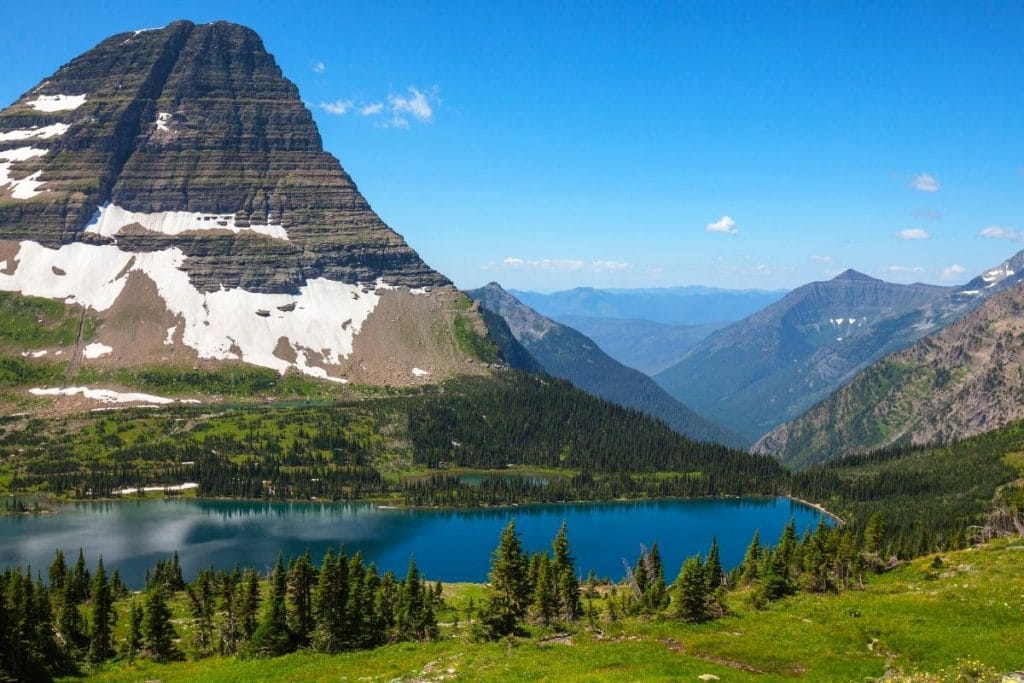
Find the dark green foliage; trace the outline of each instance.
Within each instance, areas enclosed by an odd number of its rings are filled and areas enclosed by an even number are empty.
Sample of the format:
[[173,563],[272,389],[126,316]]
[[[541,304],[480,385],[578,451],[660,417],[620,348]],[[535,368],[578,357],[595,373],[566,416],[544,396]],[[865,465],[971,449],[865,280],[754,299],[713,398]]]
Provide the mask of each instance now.
[[100,556],[95,574],[92,579],[92,583],[90,599],[91,629],[89,651],[89,659],[93,662],[102,662],[113,655],[113,629],[115,616],[110,585],[107,579],[102,557]]
[[497,547],[492,555],[485,605],[481,609],[480,618],[481,630],[479,636],[494,639],[513,634],[521,630],[521,623],[526,614],[530,601],[531,588],[528,576],[528,561],[522,547],[521,539],[515,527],[515,520],[511,520],[503,530]]
[[292,641],[287,622],[286,598],[287,590],[287,577],[282,559],[279,555],[278,561],[270,577],[270,590],[264,601],[261,618],[252,637],[251,650],[256,656],[279,656],[292,650]]
[[143,628],[144,620],[144,612],[142,607],[134,600],[131,603],[129,613],[129,627],[123,648],[123,652],[129,659],[133,658],[142,651],[144,644]]
[[157,587],[151,587],[146,593],[143,610],[142,630],[143,644],[147,655],[154,660],[160,662],[180,658],[181,654],[174,643],[177,634],[171,622],[171,613],[166,601],[164,589]]
[[708,616],[707,606],[708,590],[704,569],[700,556],[696,555],[685,560],[678,576],[672,587],[672,599],[670,607],[671,618],[689,622],[698,622],[706,620]]
[[299,646],[305,646],[308,642],[314,626],[313,611],[313,593],[317,583],[317,575],[308,550],[305,554],[290,563],[288,574],[289,626]]

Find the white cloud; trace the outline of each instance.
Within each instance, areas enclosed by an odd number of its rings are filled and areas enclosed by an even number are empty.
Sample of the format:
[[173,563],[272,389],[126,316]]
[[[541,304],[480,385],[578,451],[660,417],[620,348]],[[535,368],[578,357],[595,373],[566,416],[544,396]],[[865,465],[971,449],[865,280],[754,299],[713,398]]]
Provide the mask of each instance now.
[[933,193],[939,191],[939,182],[935,177],[927,173],[922,173],[913,178],[909,186],[913,189],[923,192],[928,192]]
[[962,274],[966,271],[965,267],[959,264],[954,264],[942,270],[942,279],[951,279]]
[[359,107],[359,113],[363,116],[369,116],[376,115],[382,112],[384,108],[383,103],[379,102],[369,104]]
[[525,265],[525,261],[521,258],[510,257],[503,259],[503,263],[507,266],[512,267],[520,267]]
[[883,269],[887,272],[892,273],[917,273],[924,272],[924,267],[914,266],[891,265]]
[[1024,241],[1024,233],[1007,227],[993,225],[986,227],[979,232],[980,237],[992,239],[1001,239],[1017,241]]
[[340,115],[346,114],[351,108],[353,103],[348,100],[339,100],[341,99],[330,102],[322,102],[318,105],[321,109],[331,114]]
[[940,221],[942,218],[942,213],[934,209],[921,208],[913,210],[913,214],[915,217],[932,221]]
[[[430,101],[428,101],[428,94],[421,91],[414,87],[408,87],[409,96],[405,97],[397,95],[391,95],[388,99],[390,105],[393,112],[400,113],[408,113],[421,122],[430,122],[433,118],[433,108]],[[436,97],[432,93],[429,97],[436,101]]]
[[315,73],[324,73],[326,69],[326,65],[322,61],[318,61],[313,64],[312,69]]
[[739,230],[734,220],[729,215],[724,215],[718,220],[706,225],[706,231],[708,232],[730,234],[737,234]]
[[820,263],[831,263],[834,261],[834,257],[830,255],[811,255],[810,258],[813,261]]
[[610,260],[599,260],[597,261],[593,261],[591,265],[592,269],[596,271],[622,271],[630,268],[631,264],[627,262],[621,262]]
[[903,229],[895,234],[900,240],[927,240],[931,238],[930,234],[925,230],[918,228]]

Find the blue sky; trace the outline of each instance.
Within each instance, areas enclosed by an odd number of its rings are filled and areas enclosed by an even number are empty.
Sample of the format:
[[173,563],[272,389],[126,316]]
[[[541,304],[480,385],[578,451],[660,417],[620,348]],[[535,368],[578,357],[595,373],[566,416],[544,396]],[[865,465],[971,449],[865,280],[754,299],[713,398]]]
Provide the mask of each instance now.
[[256,29],[314,113],[328,150],[338,157],[377,211],[432,265],[466,288],[496,280],[513,288],[547,290],[577,286],[638,287],[702,284],[739,288],[789,288],[851,267],[891,281],[959,283],[1024,248],[1024,45],[1024,2],[615,3],[597,2],[150,2],[0,2],[0,25],[6,26],[0,100],[8,104],[66,61],[115,32],[165,24],[175,19],[236,21]]

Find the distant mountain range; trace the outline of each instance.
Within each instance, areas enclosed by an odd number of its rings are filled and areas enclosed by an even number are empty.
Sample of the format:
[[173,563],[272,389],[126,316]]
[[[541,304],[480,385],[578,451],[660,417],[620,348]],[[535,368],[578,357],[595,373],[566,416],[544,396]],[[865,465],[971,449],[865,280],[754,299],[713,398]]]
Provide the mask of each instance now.
[[637,319],[668,325],[699,325],[737,320],[751,314],[780,299],[786,294],[785,290],[774,291],[754,290],[729,290],[698,286],[642,289],[607,289],[579,288],[551,293],[543,293],[515,290],[508,290],[519,300],[543,315],[560,321],[567,316],[584,316],[596,318]]
[[920,284],[904,285],[885,282],[849,269],[830,281],[809,283],[792,291],[779,301],[750,316],[717,331],[695,346],[679,363],[654,377],[670,394],[716,422],[753,441],[782,422],[795,417],[827,395],[857,370],[884,353],[892,337],[906,334],[902,327],[890,328],[887,324],[950,293],[949,288]]
[[[538,313],[501,288],[496,282],[482,288],[468,291],[468,295],[479,302],[486,319],[489,314],[501,316],[515,338],[550,375],[567,380],[579,388],[617,404],[632,408],[663,421],[674,429],[695,439],[735,445],[741,442],[739,437],[700,416],[670,396],[650,378],[639,371],[626,367],[609,356],[592,340],[575,330]],[[491,324],[491,335],[500,340],[500,331]]]
[[[982,305],[946,328],[915,343],[912,347],[888,356],[863,370],[851,382],[795,420],[779,427],[761,439],[753,449],[756,453],[776,455],[789,464],[802,467],[841,456],[901,443],[918,444],[949,441],[980,434],[1024,417],[1024,284],[1019,283],[995,296],[987,297]],[[995,289],[991,270],[987,279],[973,282],[967,286]]]
[[727,325],[728,321],[714,322],[690,325],[671,325],[640,319],[618,318],[604,318],[584,316],[563,315],[552,317],[557,321],[581,332],[595,341],[608,355],[627,366],[651,376],[677,363],[692,347],[718,329]]

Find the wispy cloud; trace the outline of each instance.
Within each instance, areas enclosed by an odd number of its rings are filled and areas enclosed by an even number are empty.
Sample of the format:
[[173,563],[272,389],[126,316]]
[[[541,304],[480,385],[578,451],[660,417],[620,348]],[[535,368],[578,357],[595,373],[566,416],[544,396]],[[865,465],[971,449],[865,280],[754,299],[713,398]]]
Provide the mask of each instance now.
[[344,115],[351,109],[353,105],[352,101],[339,99],[332,102],[322,102],[317,106],[321,109],[331,114],[338,115]]
[[902,230],[896,233],[896,236],[901,240],[928,240],[932,237],[927,231],[919,228],[911,228]]
[[610,260],[601,260],[597,261],[593,261],[591,265],[592,269],[596,271],[621,271],[629,269],[632,265],[630,263]]
[[1024,241],[1024,232],[1001,226],[994,225],[983,228],[979,233],[979,237],[991,239],[1002,239],[1016,241]]
[[830,255],[811,255],[809,259],[818,263],[831,263],[834,261],[834,257]]
[[322,102],[317,106],[326,112],[337,115],[343,115],[352,111],[371,119],[375,127],[386,128],[408,129],[413,122],[427,124],[434,122],[436,110],[441,104],[438,87],[434,86],[428,89],[421,89],[410,85],[404,94],[390,94],[383,100],[358,101],[350,99],[339,99],[332,102]]
[[911,188],[919,191],[933,193],[939,191],[939,181],[933,176],[927,173],[921,173],[912,179],[909,185]]
[[914,217],[932,221],[940,221],[942,218],[942,213],[937,210],[925,208],[914,209],[913,213]]
[[952,279],[966,272],[966,268],[959,264],[954,264],[942,270],[942,279]]
[[729,234],[733,235],[738,233],[739,230],[733,218],[727,215],[724,215],[716,221],[707,224],[705,228],[707,232]]
[[893,273],[917,273],[924,272],[925,268],[917,266],[889,265],[884,269],[886,272]]
[[317,74],[324,73],[326,69],[326,64],[322,61],[318,61],[313,64],[312,69]]

